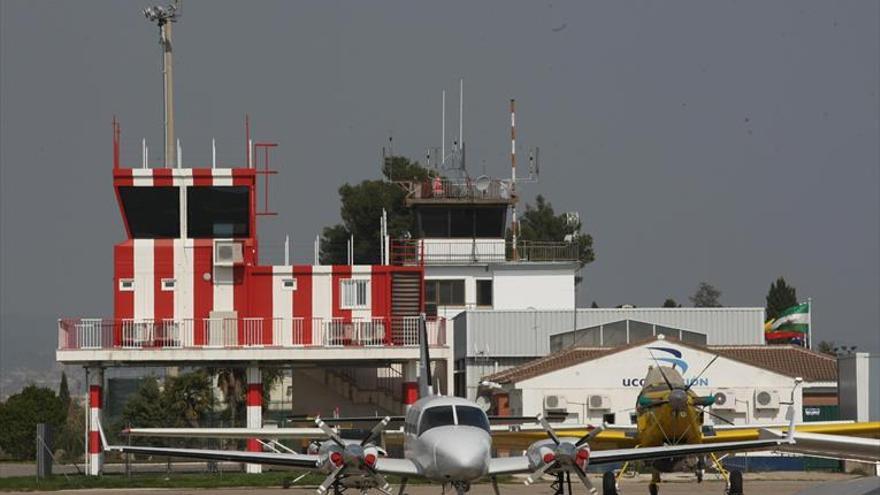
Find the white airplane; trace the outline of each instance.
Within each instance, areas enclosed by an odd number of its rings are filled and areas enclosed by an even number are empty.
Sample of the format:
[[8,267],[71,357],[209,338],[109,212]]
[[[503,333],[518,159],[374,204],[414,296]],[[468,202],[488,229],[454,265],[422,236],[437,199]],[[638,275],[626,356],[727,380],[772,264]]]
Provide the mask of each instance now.
[[[532,483],[545,474],[556,475],[557,483],[553,485],[557,494],[564,494],[573,472],[591,493],[597,492],[586,474],[587,466],[642,460],[653,460],[708,453],[769,449],[795,443],[791,424],[785,437],[765,429],[760,440],[697,445],[684,445],[592,451],[588,443],[605,427],[597,427],[581,438],[559,437],[543,417],[536,417],[550,438],[535,442],[521,455],[506,457],[492,457],[489,418],[476,403],[463,398],[438,395],[433,392],[424,317],[420,326],[421,355],[419,379],[420,399],[407,410],[404,422],[404,458],[390,458],[372,441],[387,425],[389,418],[384,418],[361,442],[343,439],[319,417],[315,422],[329,440],[321,443],[315,452],[307,454],[274,452],[255,452],[118,445],[108,445],[103,430],[98,426],[105,451],[139,454],[252,463],[292,467],[325,473],[327,477],[316,491],[321,495],[332,489],[336,495],[351,487],[365,493],[372,488],[389,495],[393,493],[385,475],[397,475],[402,481],[396,493],[404,495],[408,479],[422,479],[452,487],[458,495],[468,492],[472,483],[488,477],[498,495],[497,476],[528,473],[526,484]],[[265,430],[265,438],[274,437],[270,430]]]

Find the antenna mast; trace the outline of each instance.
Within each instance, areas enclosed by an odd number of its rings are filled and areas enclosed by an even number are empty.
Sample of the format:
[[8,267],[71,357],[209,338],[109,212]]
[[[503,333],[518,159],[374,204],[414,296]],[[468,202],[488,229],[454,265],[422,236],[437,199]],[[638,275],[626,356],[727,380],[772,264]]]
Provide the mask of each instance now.
[[160,31],[159,43],[163,52],[163,83],[164,105],[164,128],[165,132],[164,143],[165,152],[164,161],[165,168],[173,168],[177,162],[175,142],[173,106],[173,74],[172,70],[173,64],[172,39],[172,23],[177,22],[178,12],[178,4],[170,4],[166,7],[156,6],[144,8],[143,13],[148,20],[157,24]]
[[512,214],[511,222],[512,228],[512,251],[514,260],[518,260],[518,224],[516,206],[516,138],[515,115],[515,99],[510,99],[510,106],[511,154],[511,186]]

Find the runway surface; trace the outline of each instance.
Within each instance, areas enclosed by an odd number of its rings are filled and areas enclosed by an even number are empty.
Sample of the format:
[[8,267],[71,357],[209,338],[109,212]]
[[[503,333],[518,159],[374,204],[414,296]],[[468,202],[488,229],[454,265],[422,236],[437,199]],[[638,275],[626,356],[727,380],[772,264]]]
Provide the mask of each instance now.
[[[776,481],[756,480],[746,481],[745,488],[746,494],[799,495],[818,495],[823,494],[846,495],[870,495],[880,494],[880,478],[867,478],[866,479],[824,482],[818,482],[814,480],[788,480]],[[223,495],[250,495],[271,494],[310,495],[314,494],[314,488],[293,488],[285,490],[278,488],[244,488],[201,490],[163,490],[141,489],[59,491],[53,492],[28,492],[34,494],[83,494],[87,493],[108,494],[136,493],[146,495],[152,493],[167,495],[204,495],[208,493],[219,493]],[[660,495],[722,495],[724,491],[724,483],[716,481],[708,481],[701,484],[690,482],[670,482],[661,484]],[[549,484],[541,484],[528,487],[521,484],[502,484],[500,487],[502,495],[551,494]],[[648,493],[647,482],[623,480],[620,491],[623,495]],[[418,485],[406,488],[409,495],[433,495],[442,493],[439,486]],[[474,495],[493,495],[492,487],[487,484],[481,484],[473,487],[470,493]],[[872,485],[876,490],[872,491]]]

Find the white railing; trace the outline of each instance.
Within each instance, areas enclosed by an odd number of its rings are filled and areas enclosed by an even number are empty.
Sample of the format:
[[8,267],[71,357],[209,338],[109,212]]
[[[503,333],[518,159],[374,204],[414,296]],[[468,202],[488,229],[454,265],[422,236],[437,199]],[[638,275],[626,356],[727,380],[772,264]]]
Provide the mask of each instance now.
[[[419,317],[365,318],[271,318],[249,317],[236,319],[222,318],[140,319],[106,319],[96,318],[62,319],[58,320],[58,346],[59,350],[76,349],[147,349],[267,347],[410,347],[419,345]],[[446,346],[445,319],[440,318],[427,321],[429,346]]]

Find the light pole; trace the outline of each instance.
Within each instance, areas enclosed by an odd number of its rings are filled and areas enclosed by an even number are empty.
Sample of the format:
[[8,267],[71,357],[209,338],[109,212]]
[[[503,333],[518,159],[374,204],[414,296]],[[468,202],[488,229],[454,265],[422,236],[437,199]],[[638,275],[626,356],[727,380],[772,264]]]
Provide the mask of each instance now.
[[164,105],[164,163],[166,168],[172,168],[176,166],[177,158],[174,128],[173,95],[173,71],[172,32],[171,25],[178,19],[178,5],[170,4],[166,7],[156,6],[148,7],[142,11],[148,20],[157,24],[160,30],[160,37],[159,42],[163,52],[163,83]]

